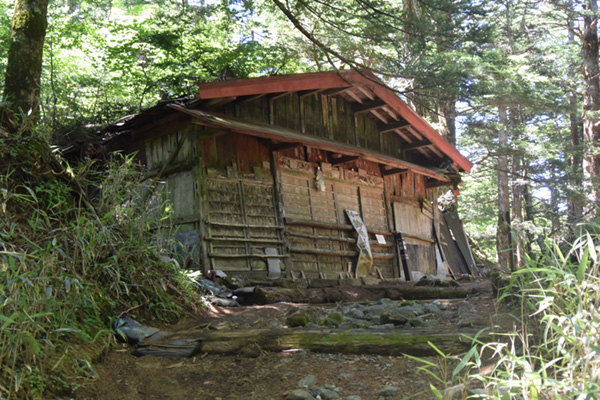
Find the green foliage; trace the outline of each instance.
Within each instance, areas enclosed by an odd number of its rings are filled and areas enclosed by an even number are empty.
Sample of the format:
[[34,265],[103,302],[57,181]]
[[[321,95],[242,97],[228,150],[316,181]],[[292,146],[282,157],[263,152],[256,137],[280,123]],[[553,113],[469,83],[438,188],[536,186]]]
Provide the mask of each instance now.
[[[483,387],[483,394],[473,395],[468,398],[513,399],[586,399],[597,398],[600,394],[600,318],[598,311],[600,304],[600,235],[584,234],[565,252],[555,243],[547,241],[545,251],[533,258],[527,258],[525,267],[508,276],[507,285],[501,292],[499,301],[515,306],[513,316],[516,324],[513,332],[498,332],[492,335],[493,341],[474,338],[475,345],[459,361],[451,374],[441,374],[436,364],[424,360],[421,368],[434,376],[439,382],[438,388],[432,389],[437,398],[442,398],[442,389],[461,383],[466,394],[467,388]],[[443,365],[453,358],[441,353]]]
[[[96,375],[91,364],[111,342],[110,321],[121,311],[136,310],[139,316],[172,321],[183,313],[185,304],[193,304],[192,293],[179,270],[173,264],[160,261],[158,244],[147,228],[155,225],[143,211],[143,205],[132,200],[140,177],[131,158],[115,157],[101,173],[91,164],[73,169],[64,168],[44,140],[36,136],[23,135],[19,137],[0,137],[0,152],[3,161],[0,167],[0,272],[3,278],[0,287],[0,398],[39,398],[51,392],[55,394],[68,393],[87,378]],[[82,184],[95,194],[89,203]]]

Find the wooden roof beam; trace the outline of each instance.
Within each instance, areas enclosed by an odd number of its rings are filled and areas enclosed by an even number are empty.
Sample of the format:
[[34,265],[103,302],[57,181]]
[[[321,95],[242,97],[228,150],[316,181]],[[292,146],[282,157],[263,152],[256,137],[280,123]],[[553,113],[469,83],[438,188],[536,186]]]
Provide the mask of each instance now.
[[276,93],[268,95],[267,96],[269,100],[270,101],[278,99],[282,97],[284,97],[295,92],[291,91],[290,92]]
[[360,86],[356,86],[357,89],[362,92],[365,96],[371,100],[374,100],[375,98],[374,94],[369,90],[365,87],[358,85]]
[[355,161],[359,159],[359,157],[357,156],[343,156],[332,160],[330,164],[333,166],[340,165]]
[[432,179],[428,178],[425,184],[425,188],[428,189],[429,189],[446,186],[451,186],[451,183]]
[[385,133],[408,127],[411,125],[408,122],[404,121],[398,121],[400,122],[396,122],[389,124],[378,124],[378,129],[380,133]]
[[379,111],[375,110],[371,110],[371,113],[375,116],[381,121],[385,124],[388,124],[388,120],[382,115],[381,114]]
[[299,98],[302,99],[303,99],[314,94],[316,94],[321,93],[325,91],[324,89],[318,89],[316,90],[309,90],[298,92]]
[[238,101],[241,103],[247,103],[265,96],[265,94],[257,94],[259,95],[254,95],[243,98]]
[[222,98],[216,98],[208,100],[204,103],[202,104],[207,108],[215,108],[229,103],[236,100],[238,98],[236,97],[224,97]]
[[346,91],[346,94],[353,98],[357,103],[362,104],[363,102],[363,101],[360,96],[355,93],[350,89],[355,89],[353,88],[349,89],[351,90]]
[[367,103],[366,103],[359,105],[354,106],[353,105],[352,110],[354,114],[363,114],[383,107],[387,104],[386,103],[382,101],[375,101]]
[[411,151],[419,149],[425,147],[433,145],[430,141],[426,140],[422,140],[422,141],[415,142],[405,146],[403,146],[403,150],[407,151]]
[[403,168],[393,168],[389,169],[384,169],[383,168],[382,173],[384,176],[388,176],[403,173],[407,172],[410,170]]
[[275,144],[271,147],[273,152],[278,152],[297,148],[303,146],[303,144],[299,143],[277,143],[279,144]]
[[337,95],[342,94],[353,88],[351,87],[344,87],[342,88],[336,88],[323,91],[323,95],[324,94],[328,96],[333,96]]

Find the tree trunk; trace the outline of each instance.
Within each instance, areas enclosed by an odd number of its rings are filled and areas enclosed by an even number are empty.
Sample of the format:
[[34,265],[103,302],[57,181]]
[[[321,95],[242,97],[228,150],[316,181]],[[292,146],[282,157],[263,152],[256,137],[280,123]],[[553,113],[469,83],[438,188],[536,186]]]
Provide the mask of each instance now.
[[452,144],[455,145],[456,143],[456,102],[455,98],[449,98],[445,97],[440,99],[438,103],[438,120],[442,128],[440,133]]
[[497,239],[497,259],[500,266],[505,267],[510,266],[513,270],[510,243],[510,196],[508,172],[508,157],[507,153],[508,145],[508,127],[509,129],[507,110],[503,104],[498,106],[499,120],[501,126],[498,135],[498,140],[499,150],[497,175],[498,183],[498,216]]
[[585,8],[583,34],[583,44],[582,48],[583,58],[583,131],[584,148],[583,163],[584,190],[587,201],[584,210],[586,220],[592,220],[596,215],[596,208],[600,195],[598,189],[598,180],[600,157],[596,147],[600,138],[600,125],[599,118],[600,104],[599,81],[599,63],[598,58],[599,54],[598,31],[597,25],[598,19],[598,7],[597,0],[587,0],[584,6]]
[[11,29],[11,40],[9,49],[5,80],[4,95],[10,103],[10,107],[13,112],[22,112],[34,120],[38,118],[39,110],[40,82],[44,41],[46,33],[48,0],[16,0]]
[[569,197],[569,214],[568,218],[570,225],[578,222],[582,215],[582,210],[580,192],[576,189],[582,187],[582,183],[580,175],[582,166],[581,155],[581,147],[580,139],[581,133],[579,128],[580,126],[577,115],[575,111],[577,108],[577,99],[575,93],[571,92],[569,100],[570,102],[570,107],[572,111],[569,116],[570,120],[571,154],[570,182],[573,190]]
[[[513,182],[512,203],[512,221],[513,225],[519,224],[522,228],[524,219],[523,216],[523,196],[525,185],[522,168],[521,157],[517,153],[513,158],[513,171],[512,178]],[[518,229],[515,236],[517,241],[515,245],[516,264],[521,267],[523,263],[523,244],[525,236],[525,233],[523,229]]]

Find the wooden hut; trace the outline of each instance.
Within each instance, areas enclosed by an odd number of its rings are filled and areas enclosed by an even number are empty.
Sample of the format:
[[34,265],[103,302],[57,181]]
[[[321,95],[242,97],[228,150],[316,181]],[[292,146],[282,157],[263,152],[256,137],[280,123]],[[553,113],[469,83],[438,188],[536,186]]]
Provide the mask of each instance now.
[[172,223],[178,227],[177,236],[204,270],[222,270],[232,275],[295,276],[330,278],[371,274],[410,280],[412,272],[435,273],[440,257],[436,253],[440,216],[436,203],[437,187],[457,185],[461,172],[469,172],[472,164],[393,92],[367,72],[341,71],[233,80],[200,84],[198,96],[193,99],[166,101],[133,117],[118,122],[105,129],[112,150],[137,151],[140,162],[165,181],[165,192],[173,208]]

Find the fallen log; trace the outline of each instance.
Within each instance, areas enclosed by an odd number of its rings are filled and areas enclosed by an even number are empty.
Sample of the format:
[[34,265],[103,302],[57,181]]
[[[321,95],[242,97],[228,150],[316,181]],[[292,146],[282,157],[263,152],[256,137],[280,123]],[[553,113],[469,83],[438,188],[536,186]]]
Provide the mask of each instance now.
[[261,351],[279,352],[297,349],[321,353],[363,354],[399,356],[405,354],[416,356],[432,356],[438,354],[429,343],[434,345],[445,354],[461,354],[471,347],[471,337],[475,337],[476,331],[468,331],[449,333],[434,333],[417,330],[402,332],[387,330],[374,330],[358,329],[352,330],[330,329],[283,329],[257,329],[211,332],[206,331],[173,340],[174,345],[149,342],[140,342],[134,354],[138,355],[168,353],[171,357],[178,352],[183,357],[201,353],[214,354],[245,355],[250,348],[254,354],[257,348]]
[[475,288],[447,287],[399,286],[359,286],[315,288],[297,288],[257,287],[252,295],[247,298],[245,304],[255,304],[259,305],[279,303],[279,302],[300,303],[319,304],[361,300],[372,301],[387,298],[394,300],[424,300],[464,298],[479,291]]

